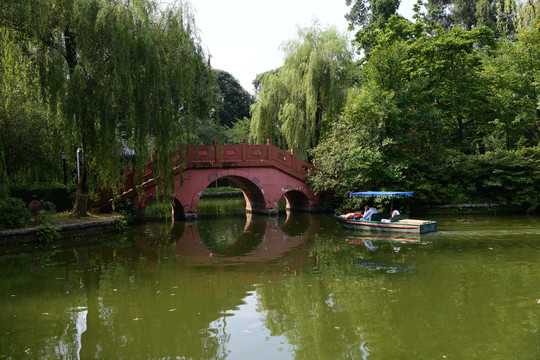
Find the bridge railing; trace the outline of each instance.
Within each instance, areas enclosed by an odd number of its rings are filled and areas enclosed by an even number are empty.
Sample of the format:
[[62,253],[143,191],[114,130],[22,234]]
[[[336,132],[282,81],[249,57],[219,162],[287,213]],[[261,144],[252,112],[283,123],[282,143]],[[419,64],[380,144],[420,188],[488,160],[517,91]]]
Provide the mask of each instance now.
[[209,145],[189,145],[185,148],[178,148],[179,159],[183,160],[184,168],[221,167],[275,167],[287,173],[304,181],[309,170],[313,165],[301,159],[294,154],[294,149],[289,152],[272,145],[269,139],[265,145],[246,144],[245,141],[238,145],[221,144],[216,140],[215,144]]
[[[246,144],[244,140],[239,144],[221,144],[217,141],[212,145],[189,145],[183,148],[177,147],[177,157],[173,161],[173,166],[179,169],[202,168],[267,167],[274,167],[301,180],[306,182],[306,175],[313,165],[301,159],[294,154],[294,149],[289,152],[272,145],[269,139],[265,145]],[[124,183],[116,190],[121,197],[116,201],[120,202],[132,196],[138,182],[145,188],[153,185],[153,155],[151,161],[147,163],[145,171],[141,179],[135,179],[135,174],[130,168],[126,166]],[[101,206],[111,203],[112,193],[99,191]]]

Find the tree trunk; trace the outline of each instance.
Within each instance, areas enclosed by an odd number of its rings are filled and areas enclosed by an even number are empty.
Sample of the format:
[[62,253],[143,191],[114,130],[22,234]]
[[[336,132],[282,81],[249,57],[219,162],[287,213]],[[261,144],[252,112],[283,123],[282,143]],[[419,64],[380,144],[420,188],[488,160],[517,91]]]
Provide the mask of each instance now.
[[[81,161],[82,165],[80,169],[80,177],[78,181],[75,204],[70,214],[73,216],[87,216],[88,204],[88,194],[87,173],[85,163],[85,161]],[[64,34],[65,58],[68,65],[70,76],[73,76],[75,67],[77,63],[76,45],[74,33],[69,26],[65,27]],[[83,158],[85,153],[86,145],[85,147],[84,133],[82,136],[82,150],[81,154]]]
[[83,142],[83,146],[81,154],[82,158],[80,169],[80,177],[78,181],[76,196],[76,200],[73,208],[70,214],[73,216],[87,216],[88,205],[89,201],[89,192],[87,180],[87,168],[86,163],[84,160],[84,151],[85,147]]

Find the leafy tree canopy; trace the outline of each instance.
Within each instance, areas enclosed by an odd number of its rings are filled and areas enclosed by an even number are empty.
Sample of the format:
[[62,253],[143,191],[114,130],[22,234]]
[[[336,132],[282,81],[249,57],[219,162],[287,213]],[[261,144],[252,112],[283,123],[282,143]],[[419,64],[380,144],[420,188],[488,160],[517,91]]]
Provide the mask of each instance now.
[[84,166],[78,189],[78,199],[74,209],[75,214],[86,214],[89,181],[98,177],[104,186],[115,187],[121,158],[116,155],[120,146],[120,134],[124,133],[128,142],[136,151],[141,165],[145,163],[149,152],[154,152],[156,164],[168,164],[175,150],[175,144],[185,142],[193,132],[198,119],[208,118],[214,103],[216,90],[208,59],[199,41],[193,19],[188,6],[182,3],[162,11],[153,1],[142,0],[133,2],[117,0],[96,1],[80,0],[32,0],[23,2],[16,0],[4,0],[0,6],[0,27],[18,38],[18,45],[25,50],[42,89],[42,99],[52,113],[59,113],[67,148],[80,147],[84,158]]
[[[486,111],[485,99],[488,94],[480,77],[481,59],[479,52],[494,45],[492,32],[484,27],[469,31],[457,29],[447,32],[420,22],[415,24],[398,16],[389,18],[386,29],[378,35],[369,57],[362,65],[358,88],[350,91],[345,111],[327,136],[313,151],[318,171],[312,179],[313,184],[319,191],[327,187],[338,192],[362,188],[377,188],[403,183],[406,179],[410,164],[430,157],[438,158],[447,148],[456,147],[472,152],[482,122],[477,117]],[[340,180],[334,184],[332,178],[337,173]],[[347,141],[339,140],[347,135]]]
[[284,44],[285,58],[284,63],[276,73],[265,73],[261,83],[261,89],[257,94],[259,101],[252,106],[251,111],[252,115],[251,132],[256,142],[263,142],[269,137],[279,144],[304,150],[316,145],[324,131],[325,123],[340,113],[346,100],[346,92],[352,61],[352,51],[346,37],[338,33],[335,28],[321,29],[316,22],[311,28],[299,28],[297,38]]
[[219,112],[220,125],[229,127],[232,126],[236,121],[248,116],[249,116],[250,107],[254,100],[252,96],[241,86],[239,82],[234,76],[227,72],[222,70],[213,70],[216,80],[220,90],[220,99],[222,103]]
[[461,27],[467,30],[470,30],[478,26],[486,26],[493,30],[497,37],[505,35],[511,35],[515,32],[516,2],[512,0],[428,0],[425,4],[429,14],[429,19],[438,23],[443,29],[448,30],[454,27]]
[[359,29],[356,34],[356,41],[364,52],[368,52],[372,46],[378,31],[385,29],[386,23],[391,16],[396,14],[400,4],[400,0],[346,0],[346,5],[350,7],[350,12],[344,17],[349,21],[349,30]]

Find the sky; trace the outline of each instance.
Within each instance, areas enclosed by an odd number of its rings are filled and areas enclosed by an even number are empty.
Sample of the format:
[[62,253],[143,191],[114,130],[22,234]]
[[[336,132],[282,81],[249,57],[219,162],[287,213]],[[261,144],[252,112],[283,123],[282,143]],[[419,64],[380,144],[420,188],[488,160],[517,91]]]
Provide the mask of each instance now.
[[[195,17],[195,23],[199,30],[202,42],[210,56],[212,68],[226,71],[233,75],[248,92],[254,93],[252,82],[258,74],[280,67],[283,63],[284,52],[279,47],[285,42],[296,38],[297,28],[310,26],[317,19],[323,28],[334,26],[342,33],[347,33],[348,24],[344,17],[348,10],[344,0],[275,0],[271,1],[249,0],[189,0]],[[402,0],[399,13],[408,18],[412,18],[412,6],[416,0]],[[351,39],[353,34],[349,32]]]

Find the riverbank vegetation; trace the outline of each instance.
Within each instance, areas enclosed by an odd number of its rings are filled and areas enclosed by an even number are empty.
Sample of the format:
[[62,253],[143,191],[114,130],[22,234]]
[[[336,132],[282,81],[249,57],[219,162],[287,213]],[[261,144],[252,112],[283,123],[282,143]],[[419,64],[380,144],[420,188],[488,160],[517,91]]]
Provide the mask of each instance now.
[[[355,33],[354,39],[314,22],[311,26],[299,27],[297,35],[283,44],[284,65],[256,76],[254,97],[245,91],[230,74],[214,69],[196,30],[196,20],[187,1],[165,8],[152,1],[33,1],[4,0],[0,6],[0,215],[12,215],[27,207],[30,198],[23,200],[19,189],[41,183],[62,183],[68,193],[60,196],[70,202],[72,215],[86,215],[94,187],[115,189],[127,164],[142,172],[151,152],[166,194],[170,194],[172,169],[168,166],[177,144],[222,142],[239,143],[242,139],[261,144],[268,138],[284,149],[294,148],[317,167],[308,180],[314,190],[333,192],[338,200],[353,190],[406,190],[415,192],[415,207],[467,203],[496,203],[524,211],[536,211],[540,202],[540,1],[522,2],[429,1],[417,4],[413,21],[395,14],[400,1],[346,0],[351,12],[345,15]],[[35,194],[31,198],[52,203]]]
[[[345,197],[349,191],[370,190],[406,190],[415,192],[415,206],[424,208],[432,205],[489,202],[524,211],[536,211],[540,202],[540,42],[539,11],[534,14],[539,2],[533,2],[533,8],[515,3],[500,8],[499,3],[471,3],[472,10],[459,3],[450,2],[441,9],[433,1],[425,4],[432,12],[422,12],[418,2],[414,22],[394,14],[400,2],[383,9],[376,7],[377,0],[355,2],[348,17],[352,27],[360,27],[353,43],[362,56],[352,65],[350,54],[337,56],[351,50],[339,46],[340,40],[332,37],[333,47],[324,43],[335,30],[321,28],[316,24],[308,30],[299,30],[296,51],[287,46],[284,66],[262,77],[259,102],[252,107],[252,136],[272,136],[286,147],[300,146],[317,165],[310,177],[310,184],[315,191],[331,191],[338,197]],[[308,100],[288,74],[292,71],[290,59],[302,58],[305,53],[302,46],[310,47],[313,58],[302,63],[316,62],[319,66],[303,76],[304,88],[314,92]],[[298,138],[307,139],[302,143],[290,135],[290,112],[304,114],[315,113],[310,118],[322,120],[309,123],[296,122]],[[316,90],[325,80],[348,93],[346,101]],[[271,104],[270,116],[259,116],[266,104]],[[340,69],[341,73],[333,73],[331,69]]]

